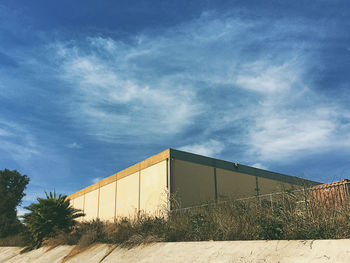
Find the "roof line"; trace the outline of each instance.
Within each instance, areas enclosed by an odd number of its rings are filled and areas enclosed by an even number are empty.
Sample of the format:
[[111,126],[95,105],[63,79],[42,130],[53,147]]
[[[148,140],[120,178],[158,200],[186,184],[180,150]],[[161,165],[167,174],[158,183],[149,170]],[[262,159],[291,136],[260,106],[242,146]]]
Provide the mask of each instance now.
[[222,160],[201,155],[191,153],[170,148],[170,157],[175,159],[192,162],[199,164],[210,166],[227,170],[248,174],[269,179],[281,181],[287,183],[298,185],[313,186],[321,184],[320,182],[305,179],[294,176],[287,175],[262,169],[257,168],[236,163]]
[[165,150],[118,172],[96,183],[82,189],[68,196],[67,198],[72,199],[76,198],[120,179],[151,166],[168,158],[172,158],[176,159],[214,167],[233,171],[251,175],[298,185],[314,186],[322,183],[293,176],[286,175],[261,169],[231,162],[218,159],[196,154],[169,148]]

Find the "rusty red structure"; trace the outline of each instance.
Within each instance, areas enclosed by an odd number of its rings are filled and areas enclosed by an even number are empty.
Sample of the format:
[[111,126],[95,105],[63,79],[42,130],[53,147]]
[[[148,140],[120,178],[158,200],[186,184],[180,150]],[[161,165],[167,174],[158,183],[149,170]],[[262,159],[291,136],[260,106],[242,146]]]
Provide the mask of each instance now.
[[350,180],[346,179],[343,180],[319,185],[315,186],[310,189],[311,195],[311,197],[318,201],[319,201],[326,207],[332,207],[330,206],[338,207],[345,203],[345,201],[349,198],[350,188]]

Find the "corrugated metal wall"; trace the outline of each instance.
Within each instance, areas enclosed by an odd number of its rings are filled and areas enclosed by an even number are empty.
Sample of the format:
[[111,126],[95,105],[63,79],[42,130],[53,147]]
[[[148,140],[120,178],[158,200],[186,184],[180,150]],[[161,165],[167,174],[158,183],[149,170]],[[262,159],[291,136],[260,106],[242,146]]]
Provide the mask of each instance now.
[[346,179],[344,180],[315,186],[310,189],[311,193],[311,197],[320,202],[320,204],[326,207],[335,206],[339,206],[342,204],[349,198],[350,182],[350,181]]

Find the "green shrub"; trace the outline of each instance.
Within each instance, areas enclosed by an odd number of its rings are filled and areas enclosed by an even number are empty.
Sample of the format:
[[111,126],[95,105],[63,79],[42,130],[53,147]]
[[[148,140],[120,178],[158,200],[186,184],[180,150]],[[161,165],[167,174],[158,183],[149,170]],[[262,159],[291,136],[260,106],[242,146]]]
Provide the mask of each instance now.
[[210,239],[210,232],[211,226],[210,217],[207,215],[203,213],[197,213],[195,214],[190,216],[191,228],[192,232],[191,235],[193,240],[198,240],[198,241],[202,240],[206,240]]
[[284,232],[284,224],[282,220],[278,217],[277,216],[265,215],[260,215],[257,219],[257,226],[259,230],[258,231],[257,237],[258,239],[269,240],[278,240],[283,238]]
[[75,219],[84,215],[84,214],[70,206],[70,202],[65,195],[60,195],[56,196],[56,193],[47,194],[45,191],[46,198],[37,198],[38,203],[33,203],[24,209],[31,211],[23,216],[23,221],[27,230],[27,237],[31,247],[35,248],[40,247],[44,239],[47,238],[54,237],[58,233],[62,231],[68,233],[73,230],[73,228],[76,224]]

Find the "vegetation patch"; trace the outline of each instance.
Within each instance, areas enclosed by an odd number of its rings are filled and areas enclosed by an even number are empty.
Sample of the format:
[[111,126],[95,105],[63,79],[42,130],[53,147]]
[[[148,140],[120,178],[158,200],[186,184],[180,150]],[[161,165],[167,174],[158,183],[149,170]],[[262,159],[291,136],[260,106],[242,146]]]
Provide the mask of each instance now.
[[300,197],[294,193],[287,192],[280,194],[279,198],[274,197],[273,201],[260,197],[244,200],[228,200],[224,202],[188,209],[174,209],[164,217],[160,217],[139,213],[132,218],[120,218],[114,222],[105,222],[98,220],[77,222],[77,218],[81,217],[84,213],[71,207],[65,196],[50,193],[44,198],[38,198],[37,202],[27,207],[30,212],[23,216],[22,233],[0,239],[0,245],[9,246],[13,245],[20,246],[25,245],[27,250],[42,246],[53,247],[61,245],[77,245],[71,252],[70,257],[96,244],[101,243],[130,248],[135,246],[158,242],[202,241],[211,240],[221,241],[236,240],[284,240],[327,239],[350,238],[350,202],[344,199],[341,205],[333,205],[314,199],[311,192],[308,196],[306,191],[302,191]]
[[308,201],[300,202],[300,198],[285,192],[278,201],[271,202],[267,200],[229,201],[219,204],[215,204],[204,207],[183,210],[179,209],[168,214],[167,218],[151,216],[140,213],[132,219],[122,218],[113,223],[109,223],[96,220],[77,224],[71,232],[64,232],[47,240],[52,244],[74,244],[81,248],[97,243],[115,244],[124,247],[131,247],[156,242],[204,241],[209,240],[225,241],[232,240],[290,240],[350,238],[350,207],[345,203],[341,206],[324,206],[318,201],[311,198],[302,198]]
[[24,191],[26,187],[29,182],[29,177],[26,175],[21,175],[17,170],[11,170],[5,169],[0,171],[0,236],[1,242],[5,242],[7,240],[14,240],[17,234],[23,232],[23,226],[17,217],[17,211],[16,207],[21,204],[22,198],[25,196]]

